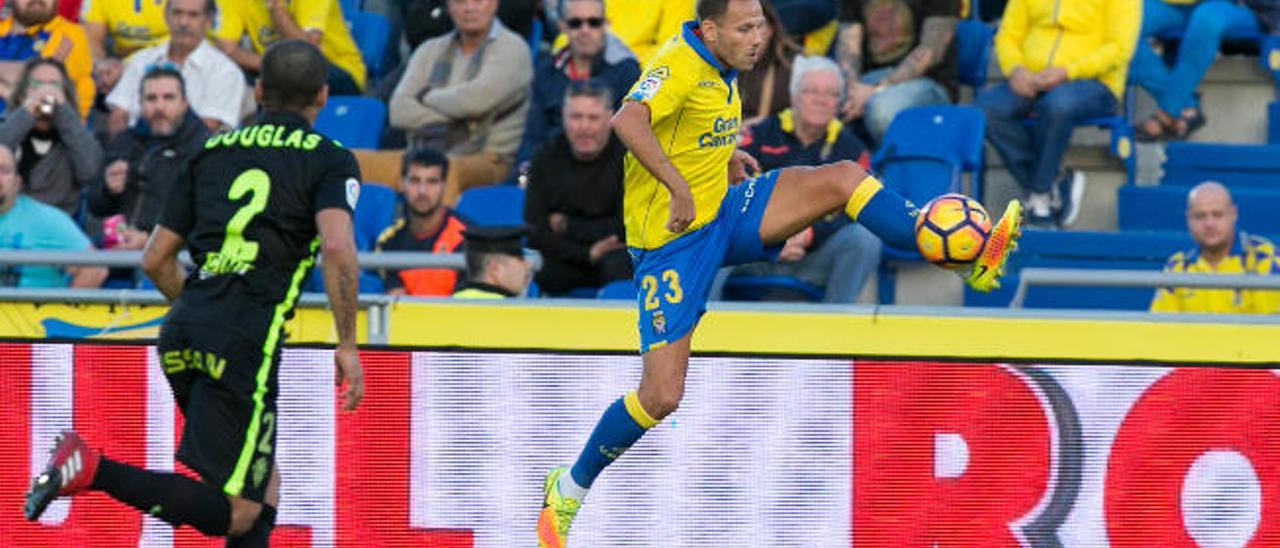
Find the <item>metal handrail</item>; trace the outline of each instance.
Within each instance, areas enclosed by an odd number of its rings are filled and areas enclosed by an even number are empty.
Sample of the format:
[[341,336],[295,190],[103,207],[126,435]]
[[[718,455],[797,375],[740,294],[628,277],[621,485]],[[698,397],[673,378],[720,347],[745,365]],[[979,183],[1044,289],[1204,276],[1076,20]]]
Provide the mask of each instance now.
[[[98,266],[128,268],[140,266],[142,251],[64,251],[42,250],[0,250],[0,265]],[[402,251],[384,251],[380,252],[362,252],[357,254],[358,265],[363,269],[449,268],[454,269],[466,269],[465,255],[461,253],[433,253]],[[541,267],[541,257],[536,251],[526,250],[525,255],[535,269]],[[186,266],[194,266],[188,253],[183,251],[178,259]],[[322,261],[323,256],[319,255],[317,263]]]
[[1022,308],[1029,288],[1033,285],[1063,287],[1106,287],[1133,288],[1180,287],[1255,290],[1280,290],[1280,276],[1263,276],[1247,274],[1233,274],[1229,275],[1176,273],[1138,270],[1100,270],[1078,269],[1024,268],[1019,273],[1020,281],[1014,296],[1010,303],[1010,308]]

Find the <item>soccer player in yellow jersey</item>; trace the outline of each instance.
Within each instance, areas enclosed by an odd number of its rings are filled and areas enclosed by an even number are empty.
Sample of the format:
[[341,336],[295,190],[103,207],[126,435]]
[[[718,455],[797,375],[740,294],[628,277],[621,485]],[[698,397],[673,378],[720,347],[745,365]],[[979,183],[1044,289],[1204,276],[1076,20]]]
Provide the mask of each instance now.
[[[722,266],[774,259],[786,240],[828,213],[842,210],[890,244],[913,249],[915,207],[863,171],[856,163],[844,161],[813,168],[787,168],[748,179],[747,170],[757,167],[754,160],[735,147],[741,121],[740,102],[736,82],[738,71],[750,69],[763,52],[765,20],[758,0],[698,0],[696,22],[689,22],[654,55],[613,120],[614,130],[629,149],[624,166],[624,219],[637,282],[643,372],[638,390],[627,393],[604,412],[573,468],[555,467],[546,477],[544,505],[536,526],[540,547],[565,547],[570,525],[591,485],[603,469],[676,408],[682,398],[690,350],[691,335],[702,313],[715,272]],[[966,275],[968,285],[983,292],[995,288],[1020,227],[1021,205],[1014,200],[994,228],[983,253]]]

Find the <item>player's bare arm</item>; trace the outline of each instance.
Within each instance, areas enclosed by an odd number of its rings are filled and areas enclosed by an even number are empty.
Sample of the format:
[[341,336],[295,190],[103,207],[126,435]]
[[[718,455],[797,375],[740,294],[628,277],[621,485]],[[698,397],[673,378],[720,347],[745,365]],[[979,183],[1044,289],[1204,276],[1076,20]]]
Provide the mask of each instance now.
[[182,291],[186,274],[178,259],[178,255],[185,243],[183,238],[173,231],[159,224],[153,231],[145,247],[141,264],[142,269],[168,301],[173,302]]
[[741,149],[735,149],[729,161],[728,177],[730,184],[737,184],[761,171],[758,161],[746,151]]
[[612,127],[619,138],[645,169],[654,175],[668,190],[671,194],[669,217],[666,228],[673,233],[681,233],[693,222],[695,215],[695,206],[688,184],[663,151],[651,127],[649,106],[638,102],[627,102],[612,119]]
[[337,368],[336,383],[341,386],[345,380],[346,385],[341,395],[344,410],[355,410],[363,396],[363,373],[358,356],[355,331],[358,285],[358,270],[351,215],[342,209],[330,208],[322,210],[316,214],[316,222],[321,241],[322,264],[326,292],[333,312],[333,316],[339,342],[335,354],[335,364]]

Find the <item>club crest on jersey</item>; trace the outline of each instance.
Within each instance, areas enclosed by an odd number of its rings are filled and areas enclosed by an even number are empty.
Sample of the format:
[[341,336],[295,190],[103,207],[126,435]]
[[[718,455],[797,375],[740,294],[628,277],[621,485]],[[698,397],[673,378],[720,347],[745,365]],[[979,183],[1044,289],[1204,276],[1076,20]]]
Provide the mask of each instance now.
[[666,326],[666,321],[665,316],[661,310],[653,312],[652,319],[652,325],[655,332],[660,335],[665,334]]
[[345,183],[346,199],[349,206],[354,209],[359,199],[360,191],[360,182],[354,178],[348,178]]

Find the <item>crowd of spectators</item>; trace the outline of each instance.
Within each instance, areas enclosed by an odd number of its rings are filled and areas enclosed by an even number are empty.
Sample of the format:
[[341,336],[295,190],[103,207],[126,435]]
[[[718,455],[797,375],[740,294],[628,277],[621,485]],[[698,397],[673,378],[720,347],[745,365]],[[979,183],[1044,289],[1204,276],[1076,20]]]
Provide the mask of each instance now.
[[[169,0],[157,3],[110,0],[10,0],[0,24],[0,98],[6,104],[0,126],[0,188],[21,190],[19,197],[2,196],[0,223],[7,248],[141,248],[171,182],[208,136],[232,129],[257,112],[252,89],[265,47],[280,39],[301,38],[319,46],[329,61],[330,94],[381,97],[390,117],[382,148],[404,150],[399,175],[395,221],[376,239],[376,250],[445,253],[468,251],[468,237],[511,240],[468,228],[452,208],[466,189],[518,181],[526,187],[524,240],[544,258],[533,279],[545,295],[580,295],[631,276],[621,219],[623,150],[608,122],[647,61],[693,15],[695,0],[563,0],[547,3],[488,0],[364,0],[364,9],[385,14],[393,24],[385,75],[367,69],[337,0]],[[1130,85],[1147,91],[1159,108],[1135,127],[1139,140],[1184,140],[1206,123],[1196,89],[1224,39],[1233,34],[1278,31],[1280,3],[1269,0],[1008,0],[999,14],[994,50],[1000,73],[972,99],[987,117],[986,139],[1025,193],[1030,226],[1051,229],[1070,224],[1079,210],[1084,174],[1063,164],[1073,130],[1082,120],[1115,114]],[[911,107],[955,103],[959,98],[956,28],[973,7],[967,0],[763,0],[768,38],[755,69],[739,75],[744,124],[738,143],[768,169],[849,159],[866,164],[898,113]],[[863,228],[836,214],[786,242],[780,264],[742,266],[733,274],[788,275],[822,288],[827,302],[853,302],[879,263],[880,243]],[[443,296],[497,279],[450,270],[412,269],[379,273],[388,294]],[[6,278],[11,283],[33,284],[27,278],[91,287],[106,277],[97,269],[24,269]],[[1210,185],[1191,193],[1188,229],[1207,250],[1192,213],[1231,197],[1223,187]],[[35,237],[22,218],[60,216],[48,238]],[[1185,272],[1217,263],[1218,252],[1204,252],[1177,262]],[[1180,293],[1164,290],[1153,307],[1171,311]],[[1228,249],[1249,248],[1255,237],[1239,234]],[[111,280],[132,281],[130,272],[112,272]],[[514,281],[518,269],[494,266]],[[504,260],[473,260],[475,269]],[[523,293],[514,283],[499,293]]]

